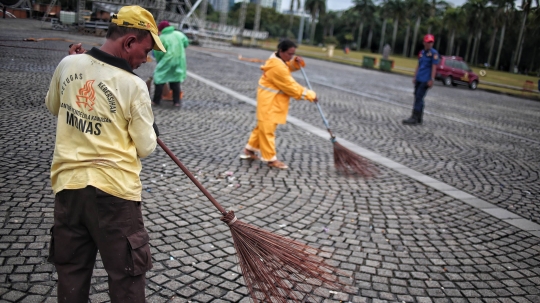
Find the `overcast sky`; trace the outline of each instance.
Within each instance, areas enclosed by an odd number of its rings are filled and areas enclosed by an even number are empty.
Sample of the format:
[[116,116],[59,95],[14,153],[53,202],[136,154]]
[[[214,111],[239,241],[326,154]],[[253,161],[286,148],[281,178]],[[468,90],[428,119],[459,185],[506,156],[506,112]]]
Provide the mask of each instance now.
[[[327,0],[327,9],[330,10],[344,10],[354,5],[352,0]],[[287,10],[289,9],[290,3],[291,0],[282,0],[282,11]],[[461,5],[467,1],[465,0],[448,0],[448,2],[453,4],[456,6]]]

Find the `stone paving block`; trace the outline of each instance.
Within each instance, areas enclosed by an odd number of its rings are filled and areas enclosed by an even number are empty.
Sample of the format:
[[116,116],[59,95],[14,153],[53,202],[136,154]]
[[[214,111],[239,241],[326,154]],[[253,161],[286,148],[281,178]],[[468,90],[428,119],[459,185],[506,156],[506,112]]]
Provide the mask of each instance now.
[[184,288],[177,290],[176,289],[176,293],[184,297],[190,297],[197,293],[197,290],[194,289],[189,287],[184,287]]
[[24,303],[40,303],[44,301],[45,297],[37,295],[28,295],[30,296],[26,296],[22,301],[19,302]]
[[9,291],[1,296],[2,299],[7,301],[10,302],[15,302],[25,296],[25,293],[18,291]]

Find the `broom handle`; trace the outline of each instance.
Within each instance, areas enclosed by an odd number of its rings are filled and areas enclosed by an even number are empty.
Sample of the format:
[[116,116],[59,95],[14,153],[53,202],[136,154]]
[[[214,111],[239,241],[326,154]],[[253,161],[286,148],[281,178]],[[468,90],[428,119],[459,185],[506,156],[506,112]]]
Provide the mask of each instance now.
[[157,142],[161,147],[169,156],[180,168],[190,179],[203,193],[212,203],[224,216],[227,212],[212,196],[186,167],[180,161],[174,154],[163,142],[159,137]]
[[[315,102],[315,104],[316,104],[320,114],[326,127],[332,138],[332,140],[335,140],[335,137],[330,128],[327,120],[325,117],[321,107],[319,104],[319,102]],[[308,86],[309,90],[313,90],[308,78],[303,68],[300,65],[300,69]]]

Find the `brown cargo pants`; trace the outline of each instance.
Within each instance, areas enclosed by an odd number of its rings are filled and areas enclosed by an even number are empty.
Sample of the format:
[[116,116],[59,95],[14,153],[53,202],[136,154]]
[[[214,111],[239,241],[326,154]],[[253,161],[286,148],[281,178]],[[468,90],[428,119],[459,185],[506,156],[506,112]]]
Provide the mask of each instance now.
[[144,227],[140,202],[129,201],[108,194],[92,186],[83,189],[71,190],[63,190],[56,194],[54,212],[54,225],[51,229],[51,241],[48,261],[55,265],[58,275],[58,302],[79,303],[87,303],[89,298],[90,283],[98,249],[108,276],[109,293],[112,303],[121,302],[145,302],[145,272],[152,268],[149,244],[149,237]]

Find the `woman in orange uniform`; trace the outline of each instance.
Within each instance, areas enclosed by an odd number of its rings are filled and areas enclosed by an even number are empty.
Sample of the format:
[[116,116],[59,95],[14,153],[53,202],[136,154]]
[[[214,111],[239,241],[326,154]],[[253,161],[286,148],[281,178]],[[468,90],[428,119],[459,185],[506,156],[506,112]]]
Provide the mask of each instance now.
[[296,44],[289,40],[285,40],[279,43],[277,52],[272,54],[266,62],[261,68],[263,72],[258,84],[257,99],[257,124],[250,136],[241,158],[246,159],[259,159],[257,152],[261,153],[261,160],[267,162],[269,167],[275,167],[281,169],[288,169],[287,165],[277,159],[275,147],[275,131],[278,124],[285,124],[289,107],[289,99],[306,100],[313,102],[317,101],[316,93],[302,86],[295,81],[290,73],[297,70],[305,65],[303,59],[295,56]]

